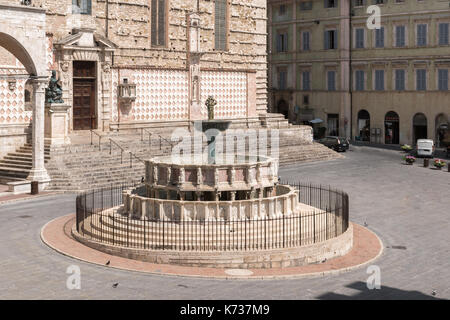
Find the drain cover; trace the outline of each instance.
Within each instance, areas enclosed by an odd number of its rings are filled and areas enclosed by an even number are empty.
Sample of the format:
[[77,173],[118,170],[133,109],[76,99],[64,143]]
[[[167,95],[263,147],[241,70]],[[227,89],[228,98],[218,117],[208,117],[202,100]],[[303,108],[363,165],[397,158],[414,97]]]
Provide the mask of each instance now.
[[236,276],[248,276],[253,275],[253,272],[249,270],[245,269],[229,269],[225,270],[225,273],[229,275]]

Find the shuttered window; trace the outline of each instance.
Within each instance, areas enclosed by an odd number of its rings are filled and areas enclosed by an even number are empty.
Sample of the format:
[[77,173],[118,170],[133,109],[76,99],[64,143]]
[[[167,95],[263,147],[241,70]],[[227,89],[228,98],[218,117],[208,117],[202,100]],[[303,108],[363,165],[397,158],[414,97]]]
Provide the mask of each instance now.
[[355,90],[358,91],[363,91],[364,89],[364,82],[365,72],[362,70],[357,70],[355,73]]
[[86,14],[91,15],[92,13],[92,5],[91,0],[72,0],[72,13],[79,14]]
[[400,91],[406,90],[405,89],[405,70],[401,69],[397,69],[396,71],[395,69],[395,90]]
[[438,89],[441,91],[447,91],[448,89],[448,69],[439,69],[438,72]]
[[324,32],[324,49],[337,49],[337,30],[328,30]]
[[425,24],[420,24],[418,25],[417,26],[417,46],[426,46],[427,42],[427,25]]
[[356,40],[355,47],[358,48],[364,48],[364,29],[360,28],[359,28],[355,30],[356,34]]
[[302,89],[305,91],[309,91],[311,87],[310,84],[310,73],[309,71],[305,71],[303,72],[302,73]]
[[405,45],[405,26],[396,26],[395,29],[396,35],[395,33],[396,39],[396,47],[404,47]]
[[439,26],[439,45],[448,45],[449,43],[449,23],[440,23]]
[[336,78],[336,72],[334,71],[328,71],[327,74],[327,87],[328,91],[335,91],[336,89],[336,81],[335,76]]
[[310,50],[310,33],[308,32],[303,32],[302,34],[303,50],[306,51]]
[[383,91],[384,89],[384,70],[375,70],[375,90],[378,91]]
[[225,51],[227,48],[227,0],[215,0],[215,49],[218,50]]
[[151,41],[152,45],[157,46],[166,46],[166,21],[167,17],[166,8],[166,0],[152,0],[151,5]]
[[426,70],[424,69],[417,69],[416,72],[416,90],[426,90]]
[[375,29],[375,47],[378,48],[383,48],[384,46],[384,27],[379,28],[381,29]]
[[286,32],[280,32],[282,33],[278,33],[276,38],[277,44],[277,52],[287,52],[288,50],[288,33]]

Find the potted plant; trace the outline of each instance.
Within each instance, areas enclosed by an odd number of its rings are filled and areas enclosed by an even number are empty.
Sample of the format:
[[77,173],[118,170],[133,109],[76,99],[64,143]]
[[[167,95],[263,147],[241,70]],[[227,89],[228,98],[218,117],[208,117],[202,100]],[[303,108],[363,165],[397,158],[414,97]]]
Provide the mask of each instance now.
[[434,160],[434,163],[433,163],[436,168],[440,170],[440,169],[446,165],[446,164],[443,160],[439,159]]
[[406,144],[405,144],[401,146],[401,149],[406,152],[409,152],[413,150],[413,149],[410,145]]
[[404,158],[407,164],[412,165],[416,160],[417,159],[413,156],[409,155]]

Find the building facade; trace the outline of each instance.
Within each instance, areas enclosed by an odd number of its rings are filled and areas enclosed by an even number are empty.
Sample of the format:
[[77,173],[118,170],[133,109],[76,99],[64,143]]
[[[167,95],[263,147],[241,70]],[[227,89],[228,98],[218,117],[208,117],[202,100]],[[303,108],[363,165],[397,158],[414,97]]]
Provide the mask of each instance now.
[[[450,10],[448,2],[433,0],[366,0],[276,1],[269,1],[269,110],[285,113],[292,122],[314,121],[317,135],[342,135],[358,140],[389,144],[414,144],[418,138],[434,139],[439,147],[445,132],[449,127],[450,117],[449,92],[450,46],[449,38]],[[371,13],[367,13],[367,7],[376,4],[380,10],[380,28],[368,28],[368,22]]]
[[[0,45],[0,157],[30,139],[35,93],[30,75],[48,79],[54,69],[61,83],[64,102],[67,106],[67,132],[82,130],[96,130],[105,131],[144,127],[155,124],[180,126],[195,120],[207,119],[206,99],[212,95],[217,101],[214,117],[222,119],[251,119],[267,112],[267,21],[266,0],[245,0],[237,2],[229,0],[128,0],[124,1],[102,0],[1,0],[0,11],[12,21],[0,20],[0,39],[10,39],[17,46]],[[22,50],[30,42],[39,46],[40,58],[28,63],[38,65],[43,70],[38,73],[30,71],[27,60],[19,55],[29,55],[33,48]],[[44,36],[30,40],[29,33],[36,29],[28,26],[30,18],[23,12],[40,19],[39,31]],[[5,29],[13,24],[21,32],[16,37]]]

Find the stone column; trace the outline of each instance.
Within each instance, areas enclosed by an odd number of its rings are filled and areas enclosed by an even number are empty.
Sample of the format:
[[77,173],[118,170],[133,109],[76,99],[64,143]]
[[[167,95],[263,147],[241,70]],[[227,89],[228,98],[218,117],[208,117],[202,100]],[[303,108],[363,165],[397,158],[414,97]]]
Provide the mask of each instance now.
[[45,168],[44,157],[44,125],[45,117],[44,113],[45,107],[45,91],[48,81],[47,79],[40,79],[38,80],[34,80],[32,83],[34,89],[33,104],[32,135],[32,168],[28,177],[27,180],[34,181],[49,181],[50,179]]

